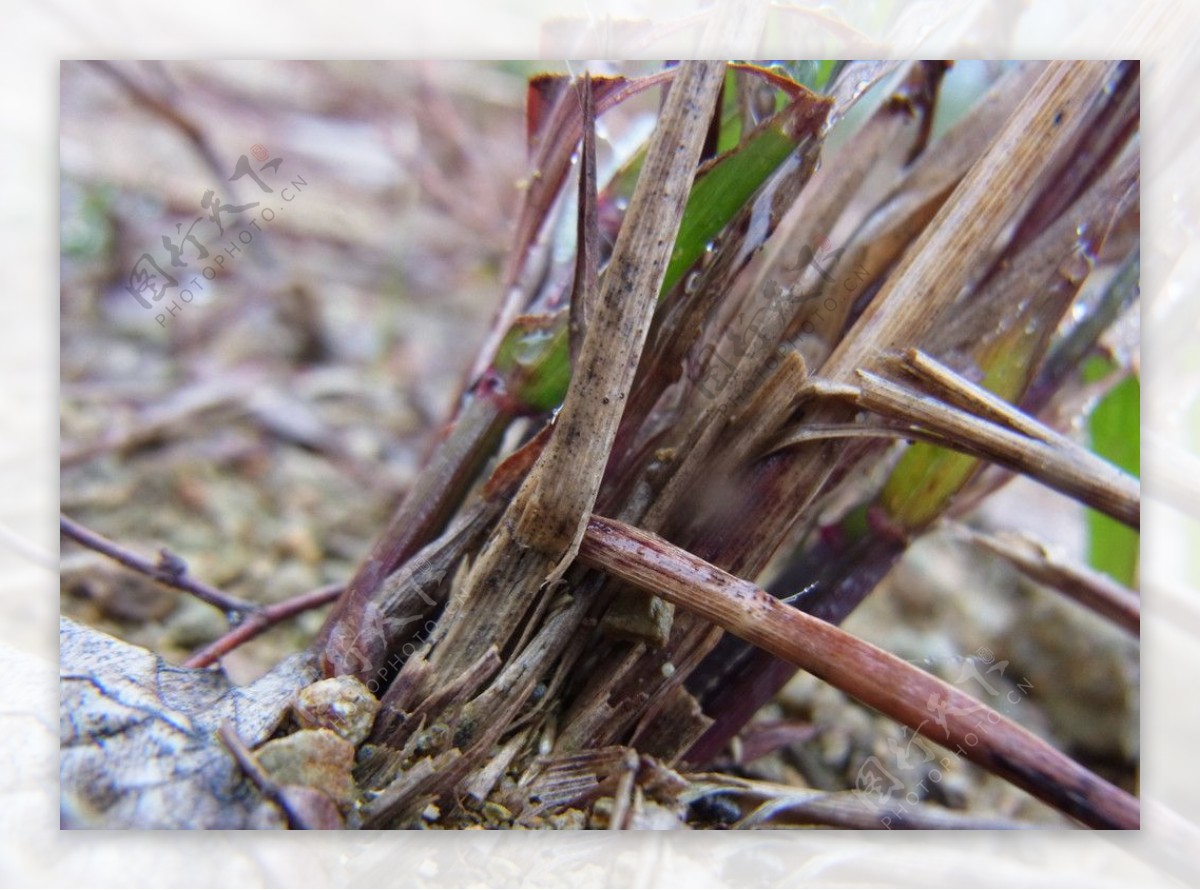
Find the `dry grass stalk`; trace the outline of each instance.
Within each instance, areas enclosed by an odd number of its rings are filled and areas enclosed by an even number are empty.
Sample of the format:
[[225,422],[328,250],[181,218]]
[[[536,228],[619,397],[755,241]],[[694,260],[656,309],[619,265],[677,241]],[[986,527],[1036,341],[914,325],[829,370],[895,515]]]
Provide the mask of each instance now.
[[884,651],[829,624],[783,604],[763,590],[685,552],[658,537],[611,520],[593,516],[580,555],[590,565],[661,596],[765,650],[782,657],[964,757],[999,775],[1095,828],[1136,828],[1139,824],[1137,800],[1083,768],[1041,740],[954,687]]
[[950,525],[955,535],[1010,562],[1027,576],[1054,589],[1114,623],[1136,638],[1140,636],[1140,595],[1103,573],[1065,558],[1053,548],[1024,533],[982,534],[962,525]]

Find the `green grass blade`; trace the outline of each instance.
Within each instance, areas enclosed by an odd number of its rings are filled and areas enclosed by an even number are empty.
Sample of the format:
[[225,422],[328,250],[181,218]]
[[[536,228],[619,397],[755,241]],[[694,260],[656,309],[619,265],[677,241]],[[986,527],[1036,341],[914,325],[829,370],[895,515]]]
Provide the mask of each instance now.
[[[668,293],[703,255],[707,247],[825,116],[829,102],[803,90],[786,108],[758,126],[741,146],[715,158],[699,173],[691,190],[659,298]],[[570,378],[569,352],[565,318],[522,318],[508,331],[498,351],[495,369],[505,381],[507,392],[525,411],[540,412],[551,410],[563,401]]]
[[[1139,475],[1140,461],[1140,381],[1131,374],[1115,386],[1096,406],[1089,417],[1088,428],[1093,451],[1133,475]],[[1127,586],[1136,588],[1140,538],[1137,532],[1101,513],[1088,509],[1089,561],[1092,567],[1107,574]],[[1084,364],[1084,379],[1093,382],[1115,371],[1117,366],[1109,359],[1094,357]]]

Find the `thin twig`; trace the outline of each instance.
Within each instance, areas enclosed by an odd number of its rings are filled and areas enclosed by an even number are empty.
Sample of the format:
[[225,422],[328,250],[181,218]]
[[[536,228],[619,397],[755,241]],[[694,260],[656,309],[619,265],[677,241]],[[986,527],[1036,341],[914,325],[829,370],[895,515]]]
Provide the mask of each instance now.
[[323,606],[337,599],[345,588],[343,584],[332,584],[258,609],[250,614],[242,623],[191,656],[183,665],[189,668],[204,668],[214,663],[229,652],[260,635],[276,624],[303,612]]
[[484,462],[492,456],[511,417],[500,400],[480,394],[469,402],[438,449],[430,465],[423,470],[364,560],[360,563],[337,605],[327,618],[318,638],[323,670],[327,676],[355,673],[355,665],[362,669],[364,659],[374,664],[387,656],[383,650],[353,655],[343,650],[341,642],[363,638],[362,622],[384,579],[436,536],[453,514]]
[[220,162],[211,144],[200,126],[191,118],[171,103],[155,95],[138,83],[120,67],[107,60],[89,60],[88,64],[118,83],[136,103],[160,118],[180,132],[201,157],[208,168],[224,180]]
[[0,526],[0,546],[8,547],[24,558],[52,571],[58,571],[58,561],[55,556],[10,530],[4,526]]
[[878,800],[858,791],[827,792],[715,773],[687,774],[691,787],[683,796],[683,801],[690,804],[707,797],[722,795],[744,803],[757,803],[756,807],[732,827],[739,829],[785,827],[792,825],[822,825],[846,829],[1003,830],[1042,828],[1046,826],[1000,818],[957,812],[924,802],[913,803],[911,799]]
[[859,405],[875,412],[922,426],[942,437],[955,449],[987,458],[1038,480],[1136,529],[1140,527],[1140,486],[1136,479],[1079,446],[1050,431],[1035,439],[978,417],[941,401],[904,387],[868,371],[860,370],[858,374],[862,384]]
[[266,798],[277,804],[283,811],[291,828],[306,830],[344,827],[341,816],[332,800],[316,789],[300,786],[281,786],[272,779],[229,722],[222,722],[217,734],[241,768]]
[[1030,578],[1045,584],[1116,624],[1135,637],[1140,636],[1140,597],[1133,591],[1104,574],[1086,566],[1075,564],[1026,534],[1010,533],[999,535],[982,534],[961,524],[947,522],[946,527],[963,540],[1003,558]]
[[621,773],[615,790],[613,794],[613,805],[608,830],[623,830],[628,827],[633,799],[638,768],[638,755],[630,749],[625,755],[621,764]]
[[990,460],[1036,479],[1136,529],[1140,526],[1140,486],[1137,480],[1034,418],[1019,411],[924,354],[913,351],[905,365],[944,392],[953,391],[955,400],[995,420],[989,420],[927,394],[908,389],[869,371],[860,370],[861,390],[839,384],[817,391],[824,397],[847,398],[880,415],[901,422],[903,426],[808,422],[786,432],[770,449],[774,452],[807,442],[833,438],[904,438],[917,439]]
[[1134,829],[1140,824],[1138,800],[1085,769],[1041,739],[947,683],[834,626],[784,604],[750,582],[735,577],[656,536],[610,519],[592,516],[579,554],[583,563],[656,594],[803,669],[963,757],[1004,778],[1047,803],[1093,827]]
[[906,350],[898,365],[911,373],[931,391],[964,410],[983,418],[1009,427],[1016,432],[1054,445],[1078,447],[1068,439],[984,388],[972,382],[922,351]]
[[234,623],[260,609],[257,605],[241,600],[188,576],[186,566],[182,561],[164,548],[160,553],[160,560],[156,565],[129,550],[90,530],[60,513],[60,527],[61,533],[81,544],[112,559],[129,568],[151,578],[161,584],[186,592],[219,609]]

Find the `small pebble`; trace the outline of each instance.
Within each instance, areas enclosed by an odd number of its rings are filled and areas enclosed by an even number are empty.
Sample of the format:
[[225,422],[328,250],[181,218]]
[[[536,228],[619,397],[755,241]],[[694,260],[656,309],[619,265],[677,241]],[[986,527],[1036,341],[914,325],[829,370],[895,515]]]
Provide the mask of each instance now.
[[298,724],[305,729],[329,729],[356,746],[362,743],[370,733],[380,706],[379,702],[364,684],[354,677],[342,676],[319,681],[301,690],[292,708]]
[[255,752],[263,768],[281,785],[302,785],[322,791],[331,798],[344,810],[350,806],[355,796],[355,787],[351,774],[355,751],[353,744],[328,729],[300,730],[286,737],[268,741]]

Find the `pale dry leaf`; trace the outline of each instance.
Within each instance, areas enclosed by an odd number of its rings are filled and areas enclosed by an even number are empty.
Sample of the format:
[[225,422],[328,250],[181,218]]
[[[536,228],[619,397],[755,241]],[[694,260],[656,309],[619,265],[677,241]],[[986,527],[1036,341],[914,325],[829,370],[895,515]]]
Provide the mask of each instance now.
[[278,724],[297,691],[317,678],[315,667],[308,655],[291,656],[259,680],[245,687],[234,687],[221,671],[175,667],[153,654],[64,618],[60,621],[60,772],[63,828],[239,828],[262,827],[261,794],[248,781],[215,734],[221,723],[227,720],[250,746],[265,740]]

